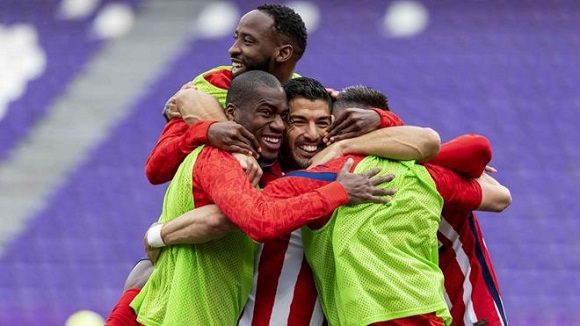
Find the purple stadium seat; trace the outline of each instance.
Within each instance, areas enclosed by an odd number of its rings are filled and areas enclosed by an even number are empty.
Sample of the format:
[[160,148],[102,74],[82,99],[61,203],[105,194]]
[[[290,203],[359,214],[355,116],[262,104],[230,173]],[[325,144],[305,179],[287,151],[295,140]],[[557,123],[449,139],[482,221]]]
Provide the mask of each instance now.
[[[478,132],[490,138],[494,148],[493,165],[499,169],[498,179],[510,187],[515,202],[502,215],[480,214],[480,220],[498,275],[508,317],[514,325],[572,325],[580,323],[580,264],[578,232],[580,228],[578,217],[580,192],[579,148],[580,102],[578,91],[580,68],[577,57],[580,46],[580,11],[575,0],[555,1],[428,2],[430,25],[424,33],[410,39],[385,39],[380,30],[387,3],[379,0],[365,0],[354,9],[350,4],[328,0],[316,2],[321,14],[319,28],[309,35],[309,48],[298,69],[301,74],[314,77],[337,89],[353,84],[366,84],[380,89],[388,95],[393,108],[409,124],[431,126],[446,140],[464,133]],[[163,126],[159,111],[166,99],[184,82],[210,67],[228,63],[227,47],[231,38],[215,40],[196,40],[188,44],[157,79],[145,95],[135,101],[135,110],[91,154],[90,159],[78,168],[63,187],[55,190],[49,205],[36,215],[24,233],[11,243],[0,260],[0,324],[13,325],[31,323],[62,324],[68,315],[80,309],[91,309],[106,316],[121,292],[125,276],[142,253],[142,232],[159,216],[164,187],[150,185],[144,177],[143,165]],[[67,39],[57,36],[72,26],[61,22],[53,30],[43,29],[41,37],[50,62],[45,75],[30,85],[26,98],[11,104],[9,118],[0,122],[0,160],[36,119],[30,115],[39,116],[99,47],[99,43],[85,38],[83,21]],[[2,5],[0,24],[26,20],[39,25],[43,12],[53,10],[55,1],[26,9],[27,14],[12,18],[22,10],[19,6]],[[71,46],[71,54],[58,61],[59,47]],[[250,3],[239,0],[241,13],[262,1]],[[33,107],[35,111],[24,111],[23,107]]]

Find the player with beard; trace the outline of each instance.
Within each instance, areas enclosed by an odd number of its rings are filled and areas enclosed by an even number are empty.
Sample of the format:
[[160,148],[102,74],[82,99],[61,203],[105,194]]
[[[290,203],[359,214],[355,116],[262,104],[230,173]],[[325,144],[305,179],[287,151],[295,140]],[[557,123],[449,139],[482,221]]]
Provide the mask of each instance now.
[[[212,211],[210,215],[202,215],[209,218],[213,227],[204,228],[204,224],[197,223],[194,215],[188,213],[164,225],[160,236],[166,244],[171,245],[190,243],[200,243],[222,235],[230,230],[227,226],[223,228],[223,221],[214,219],[217,213]],[[412,127],[403,127],[402,130],[411,129],[406,134],[407,139],[403,143],[417,144],[398,149],[401,159],[413,158],[422,152],[429,156],[437,152],[438,136],[428,129]],[[254,291],[272,290],[263,286],[273,282],[274,293],[271,294],[279,300],[281,295],[285,293],[301,298],[313,298],[313,301],[299,301],[303,307],[313,307],[317,295],[304,294],[314,288],[311,278],[299,277],[303,284],[311,284],[308,288],[296,287],[298,292],[289,289],[287,284],[280,282],[280,278],[263,277],[262,282],[258,281],[258,287],[254,286]],[[256,300],[249,303],[244,312],[244,316],[240,321],[241,325],[246,318],[254,319],[254,323],[258,320],[262,320],[266,324],[280,322],[275,315],[265,315],[259,311],[260,306],[264,301]],[[292,304],[293,311],[306,311],[307,314],[290,313],[287,322],[294,325],[303,325],[308,324],[313,313],[312,309],[300,309],[296,304]],[[294,255],[302,267],[300,275],[305,275],[303,271],[309,271],[303,260],[302,247],[299,241],[292,241],[286,253],[286,258],[282,263],[287,264],[290,257],[294,250],[299,250],[299,255]],[[183,90],[177,98],[179,104],[186,106],[192,104],[191,97],[185,96],[192,90]],[[319,88],[320,93],[329,100],[327,93],[323,88]],[[263,270],[257,275],[272,275]],[[324,127],[328,127],[331,118],[327,118]],[[255,296],[256,298],[265,297],[269,293],[263,294]],[[397,147],[398,143],[393,143],[393,149]],[[220,211],[220,218],[224,218]],[[204,207],[196,210],[202,210],[207,207]],[[300,232],[296,232],[298,237]]]
[[[169,121],[146,163],[146,175],[151,183],[158,184],[170,181],[183,158],[197,146],[208,142],[227,151],[236,152],[257,156],[262,144],[238,126],[231,122],[215,122],[225,120],[225,116],[206,101],[208,94],[215,98],[224,107],[225,96],[233,78],[246,71],[255,70],[267,71],[275,76],[283,83],[299,76],[293,72],[297,63],[305,51],[307,43],[307,33],[302,19],[290,8],[280,5],[262,5],[244,15],[241,19],[234,33],[234,42],[228,51],[232,61],[232,66],[222,66],[198,75],[188,87],[198,89],[199,105],[195,105],[183,116],[176,110],[175,97],[170,98],[163,113]],[[367,128],[360,131],[359,135],[378,128],[403,124],[399,117],[390,112],[375,109],[375,111],[353,114],[345,120],[346,124],[363,125]]]
[[[232,67],[218,67],[195,78],[193,84],[199,90],[196,102],[205,103],[206,92],[222,102],[233,78],[246,70],[266,69],[283,82],[296,75],[292,73],[306,46],[306,30],[300,17],[289,8],[278,5],[263,5],[243,16],[234,34],[234,43],[229,50],[232,61]],[[256,304],[257,309],[250,317],[244,316],[240,324],[267,325],[269,321],[282,319],[291,325],[321,324],[323,319],[320,309],[316,307],[316,294],[309,269],[303,258],[302,249],[293,250],[293,242],[289,235],[265,243],[260,252],[259,271],[267,271],[257,278],[259,289],[255,297],[250,297]],[[201,143],[208,143],[231,152],[251,153],[257,156],[258,151],[265,151],[269,145],[267,139],[256,139],[242,127],[232,122],[214,122],[226,119],[220,111],[210,111],[206,105],[197,105],[197,110],[191,111],[181,119],[170,119],[146,164],[146,174],[153,184],[169,181],[185,156]],[[198,210],[191,218],[198,225],[197,241],[205,241],[213,239],[206,234],[222,235],[230,228],[224,227],[225,219],[219,211],[206,207]],[[371,129],[402,124],[397,115],[378,111],[351,116],[353,121],[359,121]],[[131,299],[146,278],[142,273],[132,273],[126,283],[126,295],[115,310],[130,313],[125,303]],[[263,184],[280,176],[281,172],[277,164],[264,167]],[[175,98],[168,102],[166,116],[175,117]],[[137,272],[144,265],[150,273],[150,265],[144,260],[136,268]],[[189,233],[183,237],[192,237]],[[190,127],[184,121],[191,123]]]
[[[423,222],[431,232],[423,233],[426,229],[410,230],[408,225],[414,215],[411,211],[401,214],[400,219],[388,219],[383,224],[388,227],[382,230],[405,243],[412,243],[420,233],[434,241],[423,253],[431,251],[431,256],[423,257],[423,265],[417,263],[416,258],[423,256],[414,251],[420,244],[407,247],[394,244],[387,239],[372,241],[373,225],[380,225],[382,220],[377,217],[381,210],[375,207],[376,212],[371,214],[356,213],[369,217],[373,222],[366,224],[357,218],[345,218],[357,209],[342,214],[342,218],[330,221],[321,231],[307,232],[306,246],[307,255],[314,269],[318,287],[330,324],[378,323],[388,325],[427,323],[438,324],[436,313],[446,316],[442,292],[437,299],[437,288],[428,289],[439,276],[437,266],[435,230],[438,225],[439,216],[430,218],[422,217],[416,223]],[[427,165],[427,169],[444,199],[447,207],[471,210],[476,208],[497,211],[504,209],[512,201],[507,189],[488,177],[467,181],[439,166]],[[294,80],[285,84],[290,108],[290,124],[286,140],[287,147],[284,153],[293,153],[285,162],[291,161],[295,167],[305,167],[318,143],[315,130],[317,122],[325,120],[330,114],[328,107],[323,99],[304,100],[304,94],[293,98],[291,85],[298,82]],[[369,133],[356,141],[343,141],[320,155],[327,158],[337,146],[341,155],[351,152],[380,154],[373,149],[378,144]],[[368,108],[363,104],[346,100],[349,92],[345,92],[342,104],[339,97],[337,108],[351,107]],[[423,270],[423,275],[432,275],[431,281],[412,279],[409,265],[416,270]],[[373,263],[372,254],[382,250],[380,246],[372,248],[377,244],[390,245],[393,253],[387,248],[379,260]],[[444,156],[435,160],[440,164],[446,164],[452,150],[458,148],[450,148]],[[395,201],[405,187],[399,179],[400,192],[393,197]],[[315,174],[299,173],[303,177],[320,178]],[[337,169],[334,162],[320,170]],[[478,149],[469,151],[477,156],[482,152]],[[316,230],[322,226],[316,223],[310,226]],[[336,214],[351,208],[340,208]],[[330,248],[328,240],[335,239]],[[387,260],[389,267],[379,261]],[[332,251],[340,252],[339,256],[333,255]],[[328,266],[337,266],[331,272]],[[430,299],[426,295],[430,290],[432,295]],[[351,236],[342,236],[343,231]],[[364,293],[371,293],[366,299]],[[457,141],[450,146],[458,146]],[[390,279],[385,279],[385,275],[390,275]],[[378,283],[380,290],[373,285]],[[424,305],[416,304],[422,300]],[[365,239],[365,233],[371,240]]]
[[[266,138],[260,145],[254,136],[237,123],[229,121],[217,122],[227,120],[222,110],[205,110],[208,106],[203,104],[213,96],[224,106],[227,92],[234,77],[245,71],[256,70],[268,71],[283,82],[291,78],[297,62],[305,51],[307,42],[307,32],[301,17],[288,7],[277,5],[262,5],[244,15],[241,19],[234,33],[234,42],[228,51],[232,60],[232,66],[217,67],[196,77],[193,83],[183,88],[195,87],[201,91],[196,92],[197,97],[187,97],[195,103],[196,110],[181,118],[177,111],[176,95],[168,101],[164,110],[164,115],[168,121],[156,145],[147,161],[145,169],[148,178],[152,184],[160,184],[171,180],[184,158],[198,146],[207,143],[230,152],[238,152],[249,153],[257,157],[258,150],[261,146],[268,147]],[[109,321],[117,320],[121,323],[135,319],[135,315],[128,305],[147,279],[152,270],[152,264],[147,260],[142,260],[132,270],[125,283],[124,293],[112,311]],[[211,205],[206,205],[188,216],[198,231],[193,240],[204,242],[222,236],[232,228],[221,212]],[[265,168],[266,179],[271,180],[279,175],[276,165]],[[183,235],[178,234],[178,242],[180,237],[190,240],[193,233],[189,232]],[[310,296],[315,292],[311,286]],[[272,301],[272,297],[265,300]]]
[[[245,71],[263,69],[273,74],[282,82],[297,76],[293,72],[297,62],[305,51],[307,40],[306,30],[300,16],[288,7],[277,5],[262,5],[242,17],[234,33],[234,43],[229,50],[232,66],[218,67],[196,77],[189,87],[197,88],[196,96],[190,99],[196,109],[182,116],[177,112],[176,98],[172,97],[167,103],[164,113],[169,120],[146,164],[146,174],[151,183],[157,184],[169,181],[186,155],[202,143],[207,143],[231,152],[247,153],[255,156],[269,146],[266,139],[256,140],[252,134],[234,122],[215,122],[225,120],[222,110],[210,110],[207,93],[216,98],[224,105],[225,95],[233,77]],[[260,252],[259,270],[268,271],[259,278],[258,284],[264,283],[261,279],[267,279],[269,284],[261,286],[256,296],[250,299],[256,302],[257,309],[253,316],[242,320],[241,324],[267,325],[271,318],[285,320],[289,325],[322,324],[322,312],[316,305],[316,296],[309,268],[305,263],[300,249],[292,254],[288,250],[293,248],[289,235],[273,241],[266,242]],[[176,235],[175,241],[208,241],[222,236],[231,229],[224,216],[215,207],[208,205],[186,215],[184,225],[196,224],[195,232],[170,233],[169,237]],[[134,318],[128,305],[151,272],[152,266],[146,259],[137,264],[125,283],[125,291],[112,313],[112,318]],[[360,133],[382,127],[402,124],[401,120],[394,114],[377,110],[373,112],[355,112],[346,120],[366,126]],[[278,165],[265,166],[262,185],[280,176],[281,172]],[[249,176],[259,178],[260,174],[247,161],[243,161],[249,172]],[[287,268],[298,264],[299,268]],[[172,230],[164,227],[163,232]],[[178,231],[178,224],[173,224]]]
[[[270,195],[269,185],[261,192],[251,186],[242,170],[231,155],[214,147],[208,146],[199,148],[189,154],[178,170],[166,193],[160,222],[167,222],[193,208],[215,203],[242,232],[231,232],[222,239],[201,245],[171,246],[162,251],[154,271],[143,289],[131,304],[138,314],[138,321],[148,325],[234,325],[244,305],[252,283],[254,259],[256,244],[251,239],[260,241],[275,238],[332,211],[337,207],[348,202],[354,204],[365,202],[387,203],[388,199],[382,197],[393,192],[375,187],[392,178],[387,176],[377,177],[378,169],[361,175],[348,173],[348,162],[338,176],[337,181],[316,189],[302,187],[300,179],[280,179],[270,183],[276,189],[275,196]],[[226,114],[230,120],[237,121],[255,136],[281,139],[285,128],[282,117],[288,113],[285,95],[278,80],[270,74],[259,71],[252,71],[236,78],[228,92]],[[269,160],[274,160],[279,146],[270,148],[267,153]]]
[[[295,167],[306,164],[311,156],[318,150],[324,132],[328,127],[332,119],[330,115],[328,95],[321,85],[310,79],[303,78],[289,82],[286,86],[289,99],[289,105],[291,109],[289,124],[291,125],[287,139],[287,143],[292,149],[291,159],[284,159],[287,167],[291,165]],[[403,144],[401,152],[397,158],[404,159],[409,158],[403,155],[415,155],[418,153],[428,153],[430,150],[428,146],[416,146],[410,141],[413,138],[405,139],[393,132],[398,128],[389,128],[374,133],[392,133],[391,138],[391,144],[399,146]],[[359,150],[370,150],[368,146],[376,146],[378,138],[374,136],[368,135]],[[418,321],[415,318],[411,321]],[[404,151],[411,152],[405,154]],[[381,139],[384,141],[384,135]],[[432,316],[428,316],[424,318],[429,318]]]

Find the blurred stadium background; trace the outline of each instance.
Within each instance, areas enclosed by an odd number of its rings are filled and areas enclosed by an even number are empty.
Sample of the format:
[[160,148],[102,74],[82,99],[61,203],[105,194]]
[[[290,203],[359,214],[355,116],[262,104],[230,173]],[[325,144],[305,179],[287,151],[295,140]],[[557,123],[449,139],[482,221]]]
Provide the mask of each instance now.
[[[158,216],[165,186],[151,186],[145,178],[143,165],[164,124],[160,111],[166,99],[185,82],[210,67],[230,63],[227,52],[238,17],[264,1],[106,0],[0,0],[0,325],[62,325],[71,314],[84,308],[106,316],[121,292],[125,276],[142,253],[143,232]],[[386,92],[393,108],[407,123],[434,127],[445,141],[462,133],[477,132],[490,138],[494,147],[493,165],[498,168],[497,178],[512,189],[513,205],[502,214],[479,214],[499,278],[508,318],[513,325],[580,325],[580,146],[580,4],[577,0],[475,1],[366,0],[354,2],[326,0],[286,2],[302,14],[309,28],[309,46],[297,70],[337,89],[353,84],[366,84]]]

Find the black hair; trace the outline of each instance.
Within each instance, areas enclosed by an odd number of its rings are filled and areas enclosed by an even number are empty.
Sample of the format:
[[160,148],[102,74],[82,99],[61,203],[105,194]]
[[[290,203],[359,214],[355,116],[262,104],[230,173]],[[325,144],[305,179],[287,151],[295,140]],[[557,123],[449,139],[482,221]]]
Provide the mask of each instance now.
[[312,78],[304,77],[299,78],[291,79],[283,85],[286,95],[288,102],[296,98],[304,98],[310,100],[323,100],[327,102],[330,108],[332,104],[331,99],[328,93],[323,85],[318,81]]
[[307,31],[304,23],[300,15],[298,14],[292,9],[286,6],[278,4],[264,4],[257,7],[256,9],[265,13],[274,19],[274,30],[280,35],[286,37],[288,42],[290,42],[298,59],[303,55],[307,45]]
[[228,91],[226,99],[226,103],[231,103],[239,107],[241,107],[251,99],[255,97],[255,91],[262,87],[275,88],[280,88],[281,85],[278,79],[273,75],[263,71],[253,70],[242,73],[234,78]]
[[372,88],[366,86],[358,85],[356,86],[350,86],[345,88],[339,93],[338,97],[334,103],[333,109],[342,109],[348,107],[357,107],[365,109],[374,108],[390,111],[387,97],[382,93]]

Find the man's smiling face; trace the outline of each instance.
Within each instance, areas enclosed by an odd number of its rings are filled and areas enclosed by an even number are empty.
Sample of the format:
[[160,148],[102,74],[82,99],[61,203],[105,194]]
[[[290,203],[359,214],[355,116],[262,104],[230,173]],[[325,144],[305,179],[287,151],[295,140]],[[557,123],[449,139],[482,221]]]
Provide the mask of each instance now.
[[273,27],[274,21],[272,17],[258,10],[253,10],[242,17],[234,33],[234,42],[228,51],[232,61],[232,73],[234,77],[246,71],[255,70],[259,70],[269,72],[278,43]]
[[309,166],[311,158],[322,149],[323,145],[322,140],[328,128],[332,123],[332,116],[328,101],[320,99],[312,100],[300,97],[292,99],[288,104],[289,110],[288,125],[285,140],[284,154],[287,158],[286,162],[294,166],[294,168],[305,168]]
[[279,151],[281,147],[285,129],[284,121],[288,113],[288,108],[284,91],[281,87],[260,87],[255,91],[256,93],[252,100],[245,103],[243,107],[238,109],[234,120],[244,126],[247,130],[253,134],[258,141],[261,149],[260,156],[260,160],[265,163],[270,163],[277,160]]

